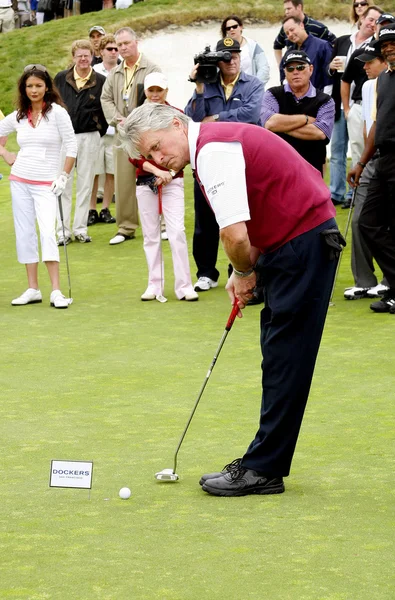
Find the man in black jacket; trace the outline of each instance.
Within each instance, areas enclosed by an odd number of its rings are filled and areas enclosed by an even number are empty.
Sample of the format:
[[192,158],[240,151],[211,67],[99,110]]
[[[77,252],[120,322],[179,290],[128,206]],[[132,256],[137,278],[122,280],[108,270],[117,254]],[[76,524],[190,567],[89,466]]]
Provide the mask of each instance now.
[[102,89],[106,79],[91,68],[93,50],[89,40],[76,40],[72,46],[72,54],[74,66],[57,74],[54,80],[69,113],[77,139],[78,151],[76,163],[77,174],[75,214],[72,230],[70,225],[72,201],[73,170],[71,173],[65,190],[62,196],[64,217],[65,237],[63,237],[61,222],[58,217],[58,245],[70,244],[72,231],[76,241],[83,243],[91,242],[91,238],[87,234],[87,223],[91,193],[95,172],[96,159],[99,149],[100,137],[106,133],[107,125],[101,106],[100,100]]
[[326,94],[314,88],[310,81],[314,68],[308,55],[303,51],[290,50],[285,54],[283,63],[285,72],[286,82],[283,86],[272,87],[264,94],[261,113],[261,122],[264,127],[280,136],[292,146],[308,162],[323,174],[323,168],[326,158],[326,146],[329,142],[333,126],[335,109],[334,101]]

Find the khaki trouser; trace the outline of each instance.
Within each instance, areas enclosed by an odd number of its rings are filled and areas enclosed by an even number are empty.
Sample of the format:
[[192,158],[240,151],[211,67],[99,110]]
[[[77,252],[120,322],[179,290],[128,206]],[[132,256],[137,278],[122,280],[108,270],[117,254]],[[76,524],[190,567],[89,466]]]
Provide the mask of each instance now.
[[6,8],[0,8],[0,33],[6,33],[15,29],[14,10],[10,7]]
[[126,235],[132,235],[138,226],[138,215],[136,195],[136,169],[129,161],[126,153],[121,148],[117,148],[118,141],[116,137],[115,142],[114,151],[115,183],[116,213],[116,221],[119,233]]

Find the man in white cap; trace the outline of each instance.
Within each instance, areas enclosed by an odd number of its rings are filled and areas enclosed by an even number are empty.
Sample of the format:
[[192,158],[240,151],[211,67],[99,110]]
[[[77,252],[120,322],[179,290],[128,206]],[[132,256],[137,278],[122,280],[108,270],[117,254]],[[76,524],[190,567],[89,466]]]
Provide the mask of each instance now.
[[94,26],[89,29],[89,38],[91,42],[94,52],[91,65],[93,66],[96,64],[101,63],[103,59],[101,53],[100,49],[100,45],[102,38],[107,34],[102,26]]

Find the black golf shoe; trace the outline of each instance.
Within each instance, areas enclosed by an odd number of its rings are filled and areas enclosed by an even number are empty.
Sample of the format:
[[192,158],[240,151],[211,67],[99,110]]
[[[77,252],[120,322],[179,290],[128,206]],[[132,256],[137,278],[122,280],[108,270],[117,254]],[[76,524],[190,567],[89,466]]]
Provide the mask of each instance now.
[[117,221],[116,220],[111,214],[109,209],[107,208],[103,208],[100,212],[99,218],[100,222],[106,223],[109,224],[114,223]]
[[375,312],[382,313],[388,313],[395,314],[395,289],[389,288],[383,295],[381,299],[377,301],[370,304],[370,308]]
[[206,480],[202,487],[203,490],[211,495],[228,497],[233,496],[278,494],[283,493],[285,489],[282,477],[274,477],[270,475],[260,474],[253,470],[239,467],[217,478]]
[[89,211],[87,225],[90,226],[91,226],[99,222],[99,217],[98,212],[94,209],[90,209]]
[[202,476],[199,482],[200,485],[203,486],[205,482],[209,479],[213,479],[221,477],[227,473],[239,468],[242,460],[242,458],[237,458],[230,463],[224,466],[224,467],[221,472],[216,472],[205,474]]

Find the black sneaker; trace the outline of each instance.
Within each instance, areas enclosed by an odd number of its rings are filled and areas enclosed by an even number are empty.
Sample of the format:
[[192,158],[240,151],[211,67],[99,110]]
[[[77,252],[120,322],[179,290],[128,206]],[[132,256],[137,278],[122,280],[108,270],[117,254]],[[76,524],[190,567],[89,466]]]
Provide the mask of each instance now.
[[109,209],[107,208],[103,208],[100,212],[99,218],[100,222],[107,223],[114,223],[117,221],[116,220],[111,214]]
[[91,226],[95,224],[99,221],[99,217],[98,212],[94,209],[90,209],[89,211],[87,223],[88,226]]
[[221,477],[227,473],[239,468],[242,460],[242,458],[237,458],[230,463],[224,466],[224,467],[221,472],[215,472],[207,474],[204,474],[199,481],[200,485],[203,485],[208,479],[212,479],[216,478]]
[[282,477],[274,477],[270,475],[260,474],[253,470],[239,467],[217,478],[209,479],[203,484],[202,489],[212,495],[221,496],[242,496],[252,494],[261,495],[276,494],[283,493],[285,489]]
[[395,289],[389,288],[383,295],[381,299],[375,302],[370,305],[371,310],[378,313],[388,313],[395,314]]

